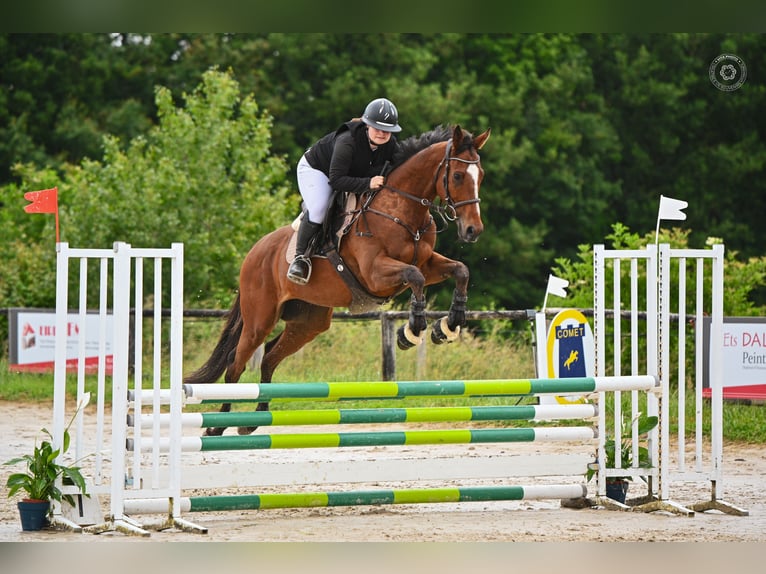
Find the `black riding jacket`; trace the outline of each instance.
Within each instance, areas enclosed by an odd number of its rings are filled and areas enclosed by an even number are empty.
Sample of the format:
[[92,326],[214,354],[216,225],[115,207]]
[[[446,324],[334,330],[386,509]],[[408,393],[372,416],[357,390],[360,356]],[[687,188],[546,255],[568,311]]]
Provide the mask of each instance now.
[[371,177],[380,175],[386,162],[391,160],[398,145],[396,138],[392,135],[388,142],[372,151],[367,137],[366,124],[359,120],[353,120],[343,124],[335,131],[327,134],[317,141],[305,154],[308,164],[326,174],[332,189],[346,192],[361,193],[368,190]]

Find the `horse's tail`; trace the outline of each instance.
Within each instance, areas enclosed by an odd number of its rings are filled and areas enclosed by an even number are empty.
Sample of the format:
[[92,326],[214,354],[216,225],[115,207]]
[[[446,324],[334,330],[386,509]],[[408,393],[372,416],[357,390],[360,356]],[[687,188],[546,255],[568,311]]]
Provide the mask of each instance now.
[[208,360],[196,371],[187,376],[184,380],[184,384],[215,383],[233,360],[236,349],[242,330],[243,325],[240,307],[240,295],[238,294],[227,316],[227,320],[217,344]]

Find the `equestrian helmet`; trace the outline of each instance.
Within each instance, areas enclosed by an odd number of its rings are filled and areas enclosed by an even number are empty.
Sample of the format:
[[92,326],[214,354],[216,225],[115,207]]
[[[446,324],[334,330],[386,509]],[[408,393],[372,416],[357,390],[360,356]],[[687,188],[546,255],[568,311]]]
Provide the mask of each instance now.
[[377,98],[369,103],[366,107],[362,119],[364,123],[379,130],[389,132],[400,132],[402,128],[398,124],[398,111],[394,104],[389,100],[385,98]]

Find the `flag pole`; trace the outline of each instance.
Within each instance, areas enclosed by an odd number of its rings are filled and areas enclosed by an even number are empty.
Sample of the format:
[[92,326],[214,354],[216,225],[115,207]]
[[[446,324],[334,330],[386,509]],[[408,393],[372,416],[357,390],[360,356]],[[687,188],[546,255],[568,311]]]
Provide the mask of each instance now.
[[655,236],[655,244],[657,247],[658,243],[659,230],[661,218],[661,214],[658,213]]

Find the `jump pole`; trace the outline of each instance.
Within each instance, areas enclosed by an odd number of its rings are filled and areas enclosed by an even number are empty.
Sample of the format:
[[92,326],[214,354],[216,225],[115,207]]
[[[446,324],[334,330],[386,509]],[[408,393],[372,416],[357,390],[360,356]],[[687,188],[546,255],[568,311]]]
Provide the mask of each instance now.
[[[179,501],[181,512],[192,512],[271,509],[286,508],[304,508],[379,505],[503,501],[582,498],[587,496],[587,488],[583,484],[563,485],[493,486],[446,488],[403,489],[385,490],[364,490],[336,492],[277,493],[247,495],[228,495],[189,497],[182,497]],[[133,500],[126,502],[126,512],[138,514],[161,513],[167,509],[167,502],[160,499]]]
[[[381,408],[373,409],[325,409],[303,410],[222,412],[195,413],[182,413],[181,419],[183,428],[244,427],[317,425],[446,422],[507,421],[513,420],[536,421],[567,420],[595,418],[598,414],[597,404],[589,404],[444,407]],[[151,429],[156,421],[154,416],[138,416],[141,429]],[[170,423],[170,414],[160,413],[158,420],[160,426],[165,429]],[[136,415],[130,414],[128,418],[128,426],[136,425]]]
[[[513,379],[479,380],[377,382],[318,382],[296,383],[241,383],[233,385],[221,384],[209,384],[183,385],[186,404],[196,404],[230,402],[266,402],[278,399],[324,399],[332,401],[358,399],[392,399],[410,397],[481,397],[524,396],[540,394],[567,394],[605,392],[625,390],[659,390],[659,380],[652,375],[620,376],[585,377],[550,379]],[[159,395],[163,401],[168,401],[170,393],[166,390]],[[141,397],[146,400],[153,396],[151,391],[143,391]],[[129,400],[135,400],[136,394],[132,392],[128,394]]]
[[[543,427],[539,428],[519,428],[393,431],[342,433],[259,434],[192,437],[181,437],[180,444],[182,452],[317,448],[331,448],[385,446],[498,443],[549,441],[582,441],[596,439],[596,429],[592,427]],[[169,452],[172,442],[164,438],[158,443],[149,439],[142,439],[140,443],[143,451],[157,446],[160,452]],[[133,451],[136,443],[134,439],[127,439],[127,451]]]
[[[183,452],[280,449],[293,448],[325,448],[443,444],[493,443],[552,440],[591,442],[597,437],[594,427],[543,427],[524,428],[427,430],[344,433],[322,433],[235,435],[211,437],[183,437],[181,447]],[[541,379],[519,379],[481,381],[361,382],[357,385],[346,383],[309,383],[245,385],[243,393],[234,396],[273,400],[285,399],[342,400],[346,398],[403,398],[409,396],[516,396],[541,391],[560,393],[563,382],[581,391],[593,392],[599,389],[655,389],[658,383],[654,376],[587,378],[565,381]],[[541,498],[581,498],[587,495],[587,486],[583,484],[558,485],[427,488],[384,491],[351,491],[196,497],[175,498],[173,510],[182,512],[214,510],[444,502],[457,502],[475,500],[515,500]],[[376,409],[324,409],[300,411],[284,411],[284,420],[278,421],[281,412],[223,413],[227,418],[211,419],[204,424],[232,423],[231,415],[249,417],[239,422],[263,422],[295,424],[351,424],[368,421],[377,416],[390,422],[417,422],[440,419],[492,419],[491,414],[513,417],[560,416],[568,418],[576,414],[592,419],[598,412],[596,404],[573,405]],[[199,401],[221,402],[230,400],[232,391],[244,385],[196,385],[184,388],[186,399],[192,394]],[[168,511],[167,500],[134,498],[125,501],[126,513],[162,513]],[[162,452],[171,446],[166,440],[141,442],[138,447]],[[190,413],[198,427],[204,417],[222,413]],[[506,481],[512,472],[507,468],[499,480]],[[312,484],[319,475],[315,473],[305,484]],[[141,426],[147,429],[148,423],[141,417]],[[584,473],[586,467],[583,462],[579,472]],[[129,441],[128,449],[137,445]],[[567,475],[551,471],[551,475]],[[478,473],[474,478],[486,478]]]

